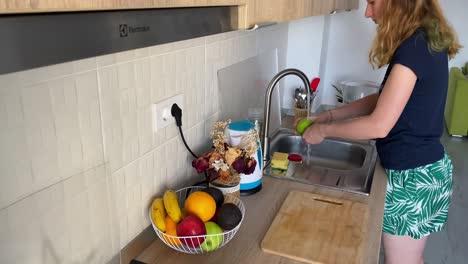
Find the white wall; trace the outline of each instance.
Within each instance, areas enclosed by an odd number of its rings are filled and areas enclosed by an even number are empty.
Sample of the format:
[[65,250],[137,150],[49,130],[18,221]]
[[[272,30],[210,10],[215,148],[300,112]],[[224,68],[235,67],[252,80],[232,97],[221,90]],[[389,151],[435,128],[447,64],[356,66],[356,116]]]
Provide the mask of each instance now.
[[458,35],[460,41],[464,47],[454,59],[449,62],[450,67],[456,66],[459,67],[466,64],[468,61],[468,28],[467,26],[468,22],[467,18],[468,6],[468,0],[439,0],[440,3],[444,11],[447,18],[454,28]]
[[319,98],[322,103],[327,104],[335,104],[336,101],[333,88],[331,84],[337,81],[346,80],[366,80],[380,82],[384,74],[384,69],[377,70],[373,70],[368,61],[368,52],[375,34],[375,24],[370,19],[366,19],[364,15],[366,4],[366,0],[361,0],[359,9],[348,12],[342,12],[326,17],[324,44],[327,48],[323,50],[324,80],[324,93],[321,93]]
[[[289,22],[287,58],[287,68],[296,68],[304,72],[310,80],[311,79],[321,76],[320,71],[320,64],[322,53],[322,47],[324,28],[324,16],[315,16]],[[300,79],[294,76],[290,76],[285,78],[285,88],[283,92],[283,108],[293,108],[294,104],[293,96],[294,96],[294,89],[300,86],[304,86]]]
[[[348,12],[339,13],[325,18],[324,41],[324,47],[322,51],[322,62],[324,70],[322,74],[324,83],[324,93],[319,94],[319,99],[322,103],[329,104],[335,104],[334,90],[331,86],[331,83],[342,80],[368,80],[380,83],[386,70],[384,69],[373,70],[368,62],[368,52],[372,41],[375,35],[375,26],[372,20],[364,18],[364,14],[367,2],[366,0],[360,0],[360,5],[359,10]],[[447,17],[454,27],[458,34],[461,43],[465,46],[454,60],[450,61],[450,66],[461,66],[468,61],[468,34],[466,14],[468,10],[468,1],[464,0],[441,0],[440,3],[445,11]]]

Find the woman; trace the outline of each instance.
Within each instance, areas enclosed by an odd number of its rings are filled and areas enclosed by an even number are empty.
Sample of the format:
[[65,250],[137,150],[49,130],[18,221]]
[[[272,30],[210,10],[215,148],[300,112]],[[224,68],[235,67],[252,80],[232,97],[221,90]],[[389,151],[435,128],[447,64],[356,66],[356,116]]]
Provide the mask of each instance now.
[[383,225],[383,240],[386,263],[423,263],[423,252],[428,235],[441,230],[446,222],[452,190],[452,164],[440,142],[440,138],[443,132],[443,120],[448,82],[448,58],[452,58],[458,51],[460,47],[454,32],[443,15],[437,0],[368,0],[365,16],[372,19],[378,25],[377,34],[369,55],[370,62],[374,66],[382,67],[389,65],[379,94],[372,95],[348,105],[314,116],[315,124],[307,129],[303,135],[305,141],[311,144],[318,144],[326,137],[337,137],[356,140],[377,139],[377,148],[382,166],[385,168],[388,178]]

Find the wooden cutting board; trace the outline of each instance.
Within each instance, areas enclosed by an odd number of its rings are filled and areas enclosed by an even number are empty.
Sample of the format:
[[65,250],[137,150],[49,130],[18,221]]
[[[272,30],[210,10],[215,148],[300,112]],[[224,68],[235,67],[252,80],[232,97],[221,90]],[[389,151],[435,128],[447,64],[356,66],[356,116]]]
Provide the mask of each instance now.
[[322,263],[326,264],[337,263],[362,263],[363,245],[367,236],[367,206],[362,203],[299,191],[291,191],[275,217],[261,244],[262,249],[266,252],[309,263]]

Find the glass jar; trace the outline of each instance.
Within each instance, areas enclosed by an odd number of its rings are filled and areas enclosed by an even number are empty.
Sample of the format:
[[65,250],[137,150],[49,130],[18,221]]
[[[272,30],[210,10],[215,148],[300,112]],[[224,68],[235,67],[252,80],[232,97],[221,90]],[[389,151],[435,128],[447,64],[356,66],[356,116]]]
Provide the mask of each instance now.
[[240,180],[241,180],[240,176],[236,171],[231,169],[231,176],[226,182],[226,179],[222,179],[221,177],[209,183],[209,187],[214,187],[220,190],[224,194],[229,194],[239,198],[240,196]]

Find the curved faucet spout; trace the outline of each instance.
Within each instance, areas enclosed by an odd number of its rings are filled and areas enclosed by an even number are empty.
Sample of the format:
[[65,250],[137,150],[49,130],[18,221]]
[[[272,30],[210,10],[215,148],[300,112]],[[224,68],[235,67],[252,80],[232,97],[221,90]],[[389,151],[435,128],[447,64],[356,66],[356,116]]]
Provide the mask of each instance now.
[[[263,138],[264,136],[264,150],[263,148],[264,162],[269,160],[269,149],[270,145],[269,130],[270,112],[271,104],[271,99],[273,92],[274,88],[279,81],[284,77],[288,75],[295,75],[299,77],[303,81],[307,94],[307,109],[310,105],[310,100],[311,96],[310,91],[310,83],[306,75],[302,71],[295,69],[290,68],[283,70],[276,74],[270,82],[267,89],[265,100],[264,123],[264,130],[263,128],[264,133]],[[306,110],[309,111],[309,109]]]

